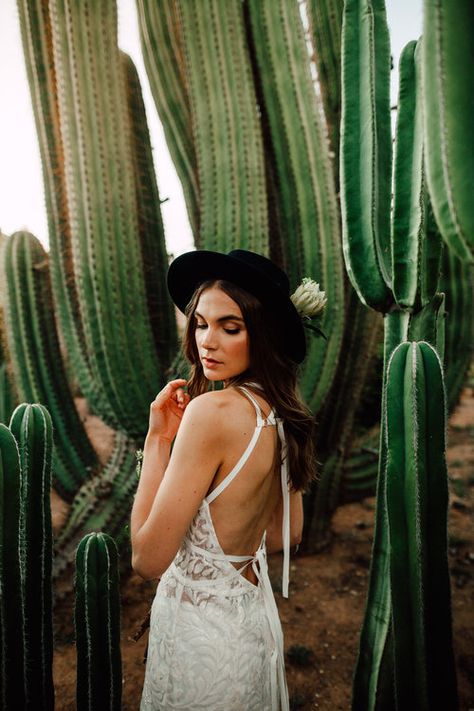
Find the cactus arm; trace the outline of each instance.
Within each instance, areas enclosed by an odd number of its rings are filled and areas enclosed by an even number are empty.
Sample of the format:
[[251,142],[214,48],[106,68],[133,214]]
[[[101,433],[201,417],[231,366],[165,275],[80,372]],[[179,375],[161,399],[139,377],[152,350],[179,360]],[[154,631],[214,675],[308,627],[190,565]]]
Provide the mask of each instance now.
[[246,44],[242,2],[233,0],[223,3],[216,0],[204,3],[179,2],[179,9],[182,20],[183,40],[194,137],[199,175],[201,209],[200,226],[200,245],[205,248],[226,251],[236,246],[268,254],[268,218],[262,134],[248,52]]
[[51,276],[53,294],[60,330],[64,338],[68,359],[84,394],[90,402],[100,402],[99,410],[104,413],[106,405],[91,376],[91,369],[86,348],[82,322],[80,318],[78,296],[73,273],[73,260],[67,200],[65,168],[63,157],[64,140],[59,121],[57,80],[54,61],[49,10],[49,4],[40,0],[17,0],[25,63],[34,113],[42,164],[50,246]]
[[22,400],[44,403],[50,410],[56,433],[55,463],[54,468],[55,486],[65,498],[71,499],[85,476],[97,465],[97,458],[77,413],[62,362],[62,356],[54,316],[47,255],[38,240],[28,232],[18,232],[8,239],[5,247],[3,269],[7,285],[6,310],[9,348],[17,389]]
[[363,303],[383,312],[387,311],[392,303],[390,257],[391,143],[389,89],[390,58],[389,39],[383,0],[347,0],[344,10],[342,40],[342,80],[341,150],[340,159],[341,198],[343,246],[346,268],[351,282]]
[[474,182],[474,141],[472,127],[472,118],[474,111],[474,97],[471,72],[466,69],[474,65],[474,4],[469,0],[425,0],[423,8],[423,47],[424,123],[426,138],[426,160],[428,184],[436,220],[444,239],[459,258],[470,262],[474,261],[472,253],[474,245],[474,212],[472,208],[472,186]]
[[436,293],[429,303],[414,314],[410,316],[408,335],[409,340],[415,340],[419,341],[424,340],[429,342],[437,351],[441,358],[443,358],[444,350],[444,343],[445,297],[444,293]]
[[332,152],[337,156],[339,152],[339,132],[341,101],[341,74],[340,65],[343,0],[308,0],[307,5],[308,13],[315,51],[315,59],[318,71],[318,82],[321,88],[325,116],[327,121]]
[[392,231],[392,265],[394,297],[401,308],[413,308],[416,299],[419,278],[420,256],[426,227],[423,168],[423,148],[421,102],[417,78],[419,61],[415,62],[415,54],[418,54],[417,43],[413,41],[406,45],[401,54],[399,71],[400,75],[399,88],[395,154],[394,161],[394,201]]
[[158,4],[152,0],[136,0],[142,51],[154,101],[161,120],[169,149],[182,185],[189,219],[194,237],[199,247],[199,219],[200,215],[199,200],[199,184],[196,158],[191,119],[191,112],[184,70],[184,54],[182,44],[182,29],[176,0],[166,0]]
[[73,502],[68,519],[55,540],[55,551],[53,576],[62,594],[69,594],[76,549],[78,540],[90,530],[107,530],[119,544],[121,531],[128,521],[130,514],[130,504],[137,485],[137,479],[135,475],[136,461],[135,452],[138,445],[122,433],[117,433],[115,437],[114,448],[100,475],[83,483]]
[[335,180],[330,157],[326,130],[314,90],[303,26],[297,3],[267,0],[261,2],[251,0],[248,4],[252,44],[254,48],[263,99],[262,112],[268,121],[270,132],[269,141],[275,164],[282,233],[283,264],[289,275],[293,289],[302,277],[309,276],[320,282],[328,297],[328,307],[321,328],[330,335],[328,344],[318,339],[308,339],[308,353],[300,380],[301,390],[309,406],[316,412],[320,409],[333,380],[342,341],[344,320],[341,316],[344,308],[344,286],[339,221],[335,189]]
[[126,79],[131,134],[130,139],[133,147],[131,152],[135,167],[135,182],[137,194],[137,212],[144,280],[150,324],[158,357],[161,363],[170,363],[177,349],[176,319],[173,305],[168,295],[165,277],[168,265],[164,228],[160,210],[160,199],[154,169],[153,156],[139,79],[136,68],[128,55],[121,53]]
[[114,425],[138,435],[146,431],[149,403],[161,384],[161,369],[157,359],[148,315],[138,228],[135,168],[131,155],[130,122],[124,74],[117,44],[116,7],[111,3],[75,2],[52,0],[51,13],[55,65],[57,73],[61,128],[64,136],[68,203],[71,222],[74,264],[87,347],[94,374],[115,415]]
[[23,617],[22,594],[20,562],[20,501],[21,471],[19,451],[17,441],[6,425],[0,424],[0,569],[0,704],[3,709],[23,708],[25,703]]
[[440,278],[443,250],[444,244],[435,221],[431,205],[428,194],[426,194],[425,208],[426,222],[426,228],[423,241],[422,239],[421,262],[419,272],[419,298],[418,305],[422,307],[426,306],[437,292]]
[[118,557],[117,548],[113,539],[102,533],[90,533],[82,539],[78,547],[76,557],[76,590],[75,621],[77,656],[77,707],[97,711],[119,711],[121,707],[122,679],[120,645],[120,611]]

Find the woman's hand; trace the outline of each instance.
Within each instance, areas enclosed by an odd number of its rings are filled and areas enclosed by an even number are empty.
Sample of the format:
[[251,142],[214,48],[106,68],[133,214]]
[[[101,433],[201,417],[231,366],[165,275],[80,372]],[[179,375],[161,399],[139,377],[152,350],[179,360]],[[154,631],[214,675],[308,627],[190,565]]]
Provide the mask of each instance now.
[[170,442],[171,443],[175,437],[179,427],[184,412],[190,400],[190,396],[183,389],[187,382],[185,379],[176,379],[168,383],[160,392],[151,404],[150,409],[149,427],[148,434],[157,436]]

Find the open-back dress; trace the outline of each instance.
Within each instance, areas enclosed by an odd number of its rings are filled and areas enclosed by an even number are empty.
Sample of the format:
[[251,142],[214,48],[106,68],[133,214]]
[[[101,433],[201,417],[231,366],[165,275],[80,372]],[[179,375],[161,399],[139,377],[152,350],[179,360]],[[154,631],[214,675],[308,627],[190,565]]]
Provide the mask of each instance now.
[[[264,426],[277,426],[281,445],[281,482],[283,498],[283,531],[284,554],[282,593],[288,598],[289,544],[289,489],[285,438],[282,420],[276,417],[273,409],[265,419],[257,401],[243,385],[238,388],[254,404],[257,418],[255,431],[245,451],[231,472],[202,502],[173,561],[162,577],[158,585],[151,612],[146,672],[140,711],[281,711],[289,709],[288,693],[285,673],[282,629],[268,573],[264,532],[259,548],[254,555],[242,556],[226,555],[220,545],[212,520],[210,505],[238,474],[251,455]],[[256,586],[241,574],[248,565],[252,566],[258,581]],[[242,563],[238,569],[231,563]]]

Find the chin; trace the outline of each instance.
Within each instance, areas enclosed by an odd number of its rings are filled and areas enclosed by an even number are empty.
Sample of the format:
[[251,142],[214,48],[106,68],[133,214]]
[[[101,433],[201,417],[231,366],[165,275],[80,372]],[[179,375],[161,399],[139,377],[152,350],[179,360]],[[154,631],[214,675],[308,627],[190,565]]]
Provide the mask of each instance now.
[[211,382],[218,382],[222,381],[224,383],[238,376],[243,373],[247,369],[235,371],[216,372],[210,369],[204,367],[203,372],[206,379]]

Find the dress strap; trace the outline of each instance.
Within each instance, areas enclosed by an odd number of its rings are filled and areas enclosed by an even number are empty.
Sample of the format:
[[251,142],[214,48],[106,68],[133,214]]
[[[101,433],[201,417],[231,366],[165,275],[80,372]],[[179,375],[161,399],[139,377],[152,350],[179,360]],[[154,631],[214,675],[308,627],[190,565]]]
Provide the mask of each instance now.
[[277,418],[278,433],[281,445],[281,457],[282,461],[281,468],[281,481],[283,504],[282,533],[283,551],[282,597],[288,598],[289,580],[290,541],[290,485],[288,469],[288,462],[287,445],[282,418]]
[[243,391],[253,404],[255,408],[257,417],[257,423],[252,437],[246,449],[236,464],[231,471],[209,495],[205,499],[209,504],[217,498],[233,480],[244,466],[251,454],[256,444],[261,432],[261,428],[267,425],[276,423],[273,409],[267,418],[263,418],[261,409],[256,400],[246,388],[239,386],[239,389]]

